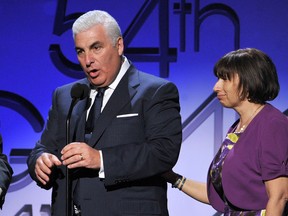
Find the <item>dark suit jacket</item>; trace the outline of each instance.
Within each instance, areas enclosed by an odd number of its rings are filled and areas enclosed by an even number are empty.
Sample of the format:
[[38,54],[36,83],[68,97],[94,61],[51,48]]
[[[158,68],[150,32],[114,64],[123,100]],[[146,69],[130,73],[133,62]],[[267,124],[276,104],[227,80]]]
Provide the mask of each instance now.
[[[182,131],[178,91],[175,85],[168,81],[148,74],[142,73],[131,65],[118,85],[95,124],[93,134],[88,144],[94,148],[102,150],[104,163],[105,179],[99,179],[97,170],[80,169],[75,176],[80,178],[81,194],[81,208],[83,216],[96,215],[104,216],[121,215],[168,215],[167,204],[167,184],[160,174],[171,169],[177,161],[182,139]],[[49,112],[49,116],[46,128],[43,133],[41,138],[27,160],[31,177],[37,182],[34,171],[35,161],[42,152],[50,152],[60,157],[60,152],[65,144],[65,123],[71,99],[70,94],[73,83],[56,89],[54,93],[52,107]],[[65,212],[65,169],[61,167],[54,170],[53,174],[52,209],[52,214],[62,216]],[[73,110],[71,122],[71,140],[83,141],[85,115],[83,115],[87,106],[87,99],[78,103]],[[88,84],[87,78],[77,82]]]
[[[13,171],[11,167],[7,161],[7,159],[6,155],[2,154],[2,151],[0,153],[0,187],[2,190],[2,192],[0,196],[0,207],[1,209],[4,202],[6,193],[8,189],[12,179]],[[2,150],[2,139],[1,135],[0,134],[0,144]]]

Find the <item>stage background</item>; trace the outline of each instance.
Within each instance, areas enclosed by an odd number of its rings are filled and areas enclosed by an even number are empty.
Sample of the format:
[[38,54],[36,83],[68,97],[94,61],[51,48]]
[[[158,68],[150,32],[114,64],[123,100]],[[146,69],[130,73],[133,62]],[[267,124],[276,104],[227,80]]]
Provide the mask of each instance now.
[[[0,0],[1,53],[0,64],[0,129],[4,142],[4,149],[15,172],[1,215],[9,216],[24,215],[50,215],[50,192],[37,187],[27,174],[26,159],[29,152],[39,138],[43,128],[51,102],[52,92],[56,87],[78,79],[83,76],[78,67],[70,28],[72,23],[79,14],[94,9],[106,10],[118,20],[123,32],[126,46],[125,53],[139,69],[172,81],[178,86],[180,94],[181,110],[183,126],[183,143],[178,163],[174,170],[190,178],[201,181],[206,181],[206,174],[209,164],[225,133],[236,117],[233,111],[222,108],[211,92],[216,79],[212,72],[215,62],[226,53],[239,48],[254,47],[263,50],[273,59],[278,70],[281,89],[279,97],[271,103],[284,112],[288,107],[288,61],[287,57],[288,43],[288,0],[243,0],[239,1],[223,0],[120,0],[58,0]],[[169,187],[168,196],[168,203],[171,216],[186,215],[219,215],[209,206],[195,201],[179,191]]]

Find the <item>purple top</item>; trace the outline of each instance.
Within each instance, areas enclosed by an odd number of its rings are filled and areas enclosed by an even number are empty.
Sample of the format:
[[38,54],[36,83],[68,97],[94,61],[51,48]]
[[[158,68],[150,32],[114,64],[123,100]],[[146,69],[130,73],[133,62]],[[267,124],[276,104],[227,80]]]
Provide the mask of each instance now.
[[[222,185],[226,198],[235,206],[242,209],[253,210],[258,210],[265,209],[267,204],[268,198],[264,183],[263,181],[272,179],[281,176],[288,176],[288,118],[282,113],[270,104],[266,104],[264,108],[255,116],[232,149],[229,152],[225,159],[225,162],[222,169]],[[208,197],[211,205],[217,210],[224,213],[225,204],[214,189],[209,175],[211,166],[208,172]],[[227,133],[231,132],[233,128],[231,127]]]

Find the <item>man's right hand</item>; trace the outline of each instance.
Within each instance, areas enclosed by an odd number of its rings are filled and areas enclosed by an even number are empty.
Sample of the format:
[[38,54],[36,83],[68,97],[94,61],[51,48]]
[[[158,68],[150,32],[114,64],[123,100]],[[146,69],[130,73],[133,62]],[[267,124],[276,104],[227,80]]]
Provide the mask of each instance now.
[[43,153],[36,161],[35,169],[35,173],[37,178],[43,185],[48,185],[46,184],[50,181],[50,177],[52,170],[52,169],[54,166],[58,166],[62,165],[61,161],[54,155],[49,153]]

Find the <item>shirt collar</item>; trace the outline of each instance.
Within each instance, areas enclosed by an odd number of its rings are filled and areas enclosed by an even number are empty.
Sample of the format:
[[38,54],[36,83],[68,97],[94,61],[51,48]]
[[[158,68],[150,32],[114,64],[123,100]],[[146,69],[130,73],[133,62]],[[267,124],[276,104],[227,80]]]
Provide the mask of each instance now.
[[120,81],[127,71],[130,66],[130,64],[128,60],[125,56],[123,56],[123,60],[124,60],[122,64],[119,72],[116,78],[115,79],[108,87],[114,90],[115,90]]

